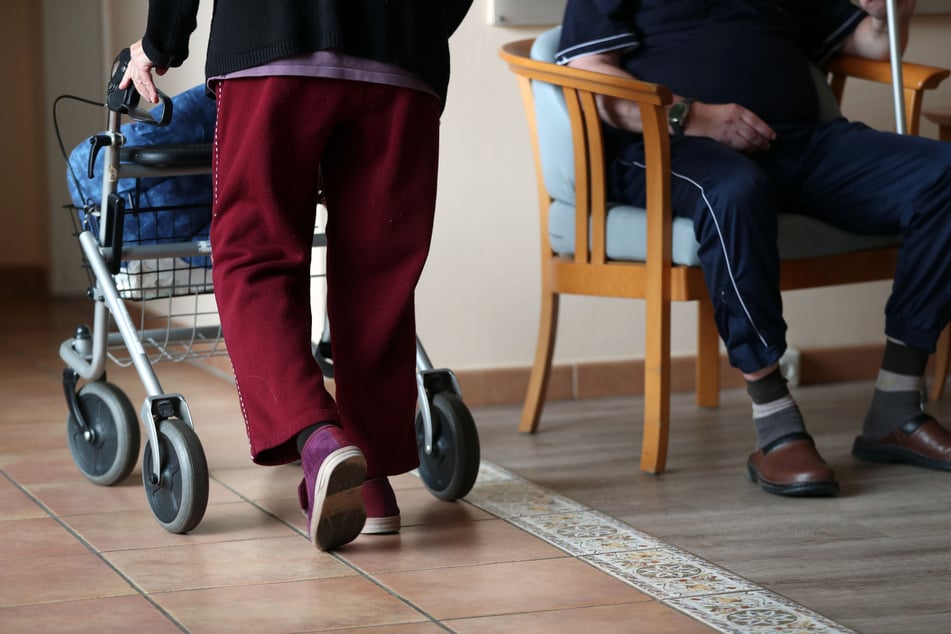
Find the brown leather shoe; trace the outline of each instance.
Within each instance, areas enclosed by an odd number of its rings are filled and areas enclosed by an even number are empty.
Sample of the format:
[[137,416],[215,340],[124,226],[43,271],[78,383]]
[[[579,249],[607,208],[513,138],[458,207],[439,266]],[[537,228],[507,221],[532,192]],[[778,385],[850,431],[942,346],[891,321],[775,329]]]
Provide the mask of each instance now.
[[817,452],[814,442],[810,435],[804,432],[798,432],[780,438],[751,454],[747,464],[750,481],[758,482],[765,491],[778,495],[806,497],[829,496],[837,494],[840,489],[833,471]]
[[854,440],[852,455],[862,460],[877,462],[902,463],[932,469],[951,471],[951,433],[943,427],[929,414],[921,413],[906,422],[897,430],[877,441],[870,440],[860,435]]

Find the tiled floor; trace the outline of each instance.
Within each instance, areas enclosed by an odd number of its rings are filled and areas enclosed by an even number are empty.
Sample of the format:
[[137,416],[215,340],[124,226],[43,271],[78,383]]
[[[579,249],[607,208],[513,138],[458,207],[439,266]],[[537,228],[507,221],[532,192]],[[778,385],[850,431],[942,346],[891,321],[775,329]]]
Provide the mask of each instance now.
[[[232,383],[186,362],[156,366],[166,391],[185,394],[210,467],[210,501],[203,522],[188,535],[169,534],[156,523],[145,499],[139,467],[128,480],[114,487],[95,486],[79,476],[66,445],[59,342],[89,316],[86,303],[18,299],[0,318],[0,391],[4,405],[0,436],[0,632],[288,632],[350,630],[366,632],[738,632],[849,631],[827,619],[712,564],[485,462],[475,488],[465,500],[449,504],[433,497],[413,473],[393,479],[403,514],[403,530],[399,535],[363,537],[331,554],[315,551],[305,537],[295,496],[300,467],[261,468],[251,465]],[[144,396],[135,371],[109,366],[109,380],[124,387],[137,409]]]

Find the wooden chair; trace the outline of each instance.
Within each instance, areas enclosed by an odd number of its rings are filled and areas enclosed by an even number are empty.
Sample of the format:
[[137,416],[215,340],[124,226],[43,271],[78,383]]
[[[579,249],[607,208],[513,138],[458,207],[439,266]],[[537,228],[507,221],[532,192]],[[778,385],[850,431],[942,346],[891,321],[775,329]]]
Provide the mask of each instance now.
[[[646,305],[644,424],[640,469],[653,474],[665,471],[670,413],[670,314],[672,301],[698,302],[698,344],[696,368],[696,401],[698,406],[715,407],[719,402],[719,337],[696,253],[697,245],[691,221],[671,216],[669,142],[665,105],[672,103],[672,93],[664,86],[560,66],[553,63],[559,35],[558,26],[535,39],[505,44],[499,54],[518,78],[533,148],[539,202],[542,292],[540,321],[535,358],[519,430],[528,434],[537,430],[550,374],[561,293],[645,299]],[[873,238],[846,233],[805,216],[782,214],[780,219],[781,287],[786,290],[891,279],[896,268],[898,238]],[[600,94],[631,100],[639,104],[645,139],[647,198],[645,209],[616,204],[606,199],[602,133],[594,96]],[[840,56],[829,63],[829,98],[836,113],[847,75],[890,84],[890,64]],[[908,132],[917,133],[923,90],[936,87],[950,71],[906,63],[903,68]],[[948,348],[947,328],[941,344]],[[936,382],[945,383],[943,372]]]

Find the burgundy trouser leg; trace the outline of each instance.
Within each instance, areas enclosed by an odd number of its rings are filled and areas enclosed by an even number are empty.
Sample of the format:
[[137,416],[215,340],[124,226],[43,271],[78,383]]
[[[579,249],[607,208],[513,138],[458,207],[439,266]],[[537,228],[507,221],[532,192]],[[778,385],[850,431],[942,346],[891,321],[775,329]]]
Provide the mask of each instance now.
[[[218,86],[218,123],[215,152],[215,200],[212,236],[215,293],[250,440],[252,459],[259,464],[280,464],[297,459],[296,434],[307,425],[326,420],[338,421],[368,457],[368,478],[405,472],[419,464],[413,424],[416,404],[414,290],[428,253],[434,215],[438,153],[439,103],[435,97],[415,90],[341,80],[287,77],[226,80]],[[311,353],[310,265],[320,165],[329,213],[327,232],[327,300],[333,350],[336,401],[325,391],[322,374]]]

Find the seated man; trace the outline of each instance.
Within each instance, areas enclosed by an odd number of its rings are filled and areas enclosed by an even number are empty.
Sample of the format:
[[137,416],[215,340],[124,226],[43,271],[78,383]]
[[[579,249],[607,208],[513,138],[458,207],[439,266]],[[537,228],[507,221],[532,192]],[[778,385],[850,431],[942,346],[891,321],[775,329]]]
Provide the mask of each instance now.
[[[839,491],[835,475],[817,451],[777,364],[786,347],[779,282],[776,214],[789,209],[808,214],[855,233],[903,236],[892,294],[886,306],[885,351],[873,398],[851,453],[860,459],[951,470],[951,434],[920,407],[926,361],[951,313],[951,144],[879,131],[842,119],[820,122],[817,95],[809,67],[841,52],[882,60],[890,56],[885,0],[861,0],[859,7],[845,0],[568,0],[557,61],[575,67],[664,84],[676,94],[670,112],[673,213],[693,219],[705,279],[731,364],[743,372],[752,401],[758,445],[748,462],[749,477],[769,493],[806,496],[831,495]],[[644,158],[639,110],[632,102],[603,97],[598,105],[606,130],[609,159],[608,193],[612,199],[643,206],[645,201]],[[901,45],[906,43],[914,0],[899,0]]]

